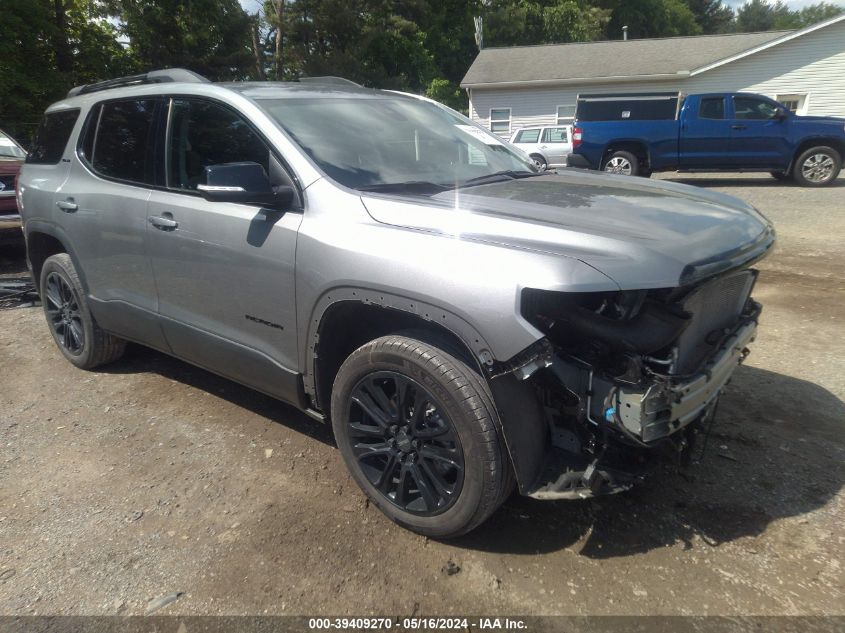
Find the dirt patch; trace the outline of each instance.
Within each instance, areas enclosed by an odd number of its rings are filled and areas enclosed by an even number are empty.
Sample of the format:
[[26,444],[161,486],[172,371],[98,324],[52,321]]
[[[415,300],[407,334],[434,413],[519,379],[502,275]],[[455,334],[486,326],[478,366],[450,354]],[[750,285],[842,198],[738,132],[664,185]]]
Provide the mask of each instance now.
[[[278,402],[150,350],[131,346],[126,358],[101,372],[79,372],[56,351],[38,307],[0,311],[0,614],[143,614],[152,600],[180,594],[156,614],[490,614],[843,614],[843,481],[845,477],[845,338],[843,334],[845,199],[840,188],[807,191],[760,176],[732,178],[686,178],[747,199],[774,220],[781,240],[775,254],[764,262],[756,296],[765,304],[763,327],[746,366],[740,369],[721,405],[705,455],[686,473],[667,469],[629,494],[594,501],[546,503],[513,497],[488,523],[466,537],[444,544],[395,527],[367,503],[347,474],[327,428]],[[23,267],[19,256],[3,264],[2,272],[14,274]]]

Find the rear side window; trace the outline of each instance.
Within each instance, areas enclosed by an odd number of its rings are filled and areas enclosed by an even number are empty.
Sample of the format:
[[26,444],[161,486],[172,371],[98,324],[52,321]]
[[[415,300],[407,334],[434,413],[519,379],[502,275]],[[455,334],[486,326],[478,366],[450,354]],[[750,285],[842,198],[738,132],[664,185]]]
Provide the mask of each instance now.
[[79,114],[79,109],[47,113],[42,120],[37,130],[32,149],[27,158],[26,162],[32,164],[57,164],[61,159]]
[[557,128],[547,128],[544,130],[542,142],[547,143],[568,143],[568,138],[567,129],[564,127],[559,127]]
[[140,99],[103,103],[90,157],[91,165],[95,171],[106,177],[143,184],[152,184],[154,180],[152,169],[152,158],[154,141],[155,111],[158,101],[154,99]]
[[526,130],[522,130],[518,133],[514,142],[517,143],[537,143],[539,138],[540,133],[540,129],[528,129]]
[[719,97],[717,98],[705,98],[701,100],[699,112],[699,118],[710,119],[724,119],[725,115],[724,98]]

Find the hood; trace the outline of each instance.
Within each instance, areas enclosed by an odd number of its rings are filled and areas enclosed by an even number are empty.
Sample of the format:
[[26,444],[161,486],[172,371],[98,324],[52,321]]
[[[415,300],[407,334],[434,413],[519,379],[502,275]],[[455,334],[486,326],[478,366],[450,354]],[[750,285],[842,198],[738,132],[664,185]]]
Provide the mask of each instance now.
[[761,258],[774,243],[774,232],[769,221],[751,206],[733,197],[690,186],[595,172],[565,170],[560,174],[550,174],[444,192],[429,198],[366,196],[362,199],[370,215],[379,222],[503,246],[575,258],[606,274],[623,289],[675,287]]

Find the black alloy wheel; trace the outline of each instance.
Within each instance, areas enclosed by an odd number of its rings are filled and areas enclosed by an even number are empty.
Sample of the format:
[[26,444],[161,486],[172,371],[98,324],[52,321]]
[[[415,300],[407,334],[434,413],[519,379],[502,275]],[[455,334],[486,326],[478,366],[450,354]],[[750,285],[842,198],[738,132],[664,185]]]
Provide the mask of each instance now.
[[75,291],[59,273],[52,272],[46,276],[46,283],[44,291],[45,309],[49,324],[53,332],[56,342],[70,354],[76,356],[82,353],[85,343],[85,333],[79,299]]
[[460,440],[453,424],[432,394],[415,380],[395,371],[380,371],[365,376],[353,387],[348,407],[347,424],[352,451],[364,475],[385,499],[403,511],[421,516],[434,516],[450,508],[460,494],[464,479],[464,454]]

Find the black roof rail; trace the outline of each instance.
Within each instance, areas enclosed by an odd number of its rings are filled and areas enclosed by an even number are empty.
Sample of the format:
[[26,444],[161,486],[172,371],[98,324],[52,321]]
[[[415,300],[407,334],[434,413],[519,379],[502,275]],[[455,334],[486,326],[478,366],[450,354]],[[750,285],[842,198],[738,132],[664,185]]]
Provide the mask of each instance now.
[[341,85],[361,87],[361,85],[351,80],[345,78],[334,76],[319,76],[317,77],[300,77],[298,81],[301,83],[316,83]]
[[74,87],[67,94],[68,98],[100,91],[126,86],[161,83],[177,82],[196,83],[210,83],[208,79],[192,71],[179,68],[170,68],[172,69],[156,70],[145,73]]

